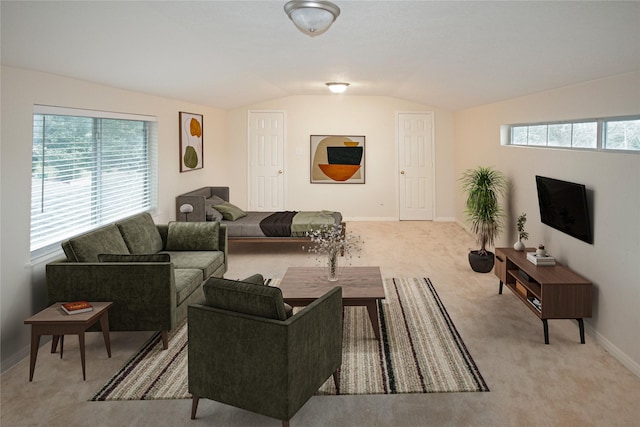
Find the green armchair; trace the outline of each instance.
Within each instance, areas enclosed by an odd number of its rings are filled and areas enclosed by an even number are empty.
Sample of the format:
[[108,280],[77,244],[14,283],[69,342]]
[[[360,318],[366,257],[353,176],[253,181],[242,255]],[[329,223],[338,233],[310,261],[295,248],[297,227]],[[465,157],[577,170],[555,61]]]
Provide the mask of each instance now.
[[299,312],[288,317],[280,288],[262,285],[262,276],[256,275],[242,281],[212,278],[204,284],[206,304],[190,304],[188,315],[188,382],[192,400],[191,418],[195,419],[199,399],[203,397],[281,420],[285,427],[297,411],[311,398],[330,376],[338,383],[338,372],[342,358],[342,290],[337,286]]

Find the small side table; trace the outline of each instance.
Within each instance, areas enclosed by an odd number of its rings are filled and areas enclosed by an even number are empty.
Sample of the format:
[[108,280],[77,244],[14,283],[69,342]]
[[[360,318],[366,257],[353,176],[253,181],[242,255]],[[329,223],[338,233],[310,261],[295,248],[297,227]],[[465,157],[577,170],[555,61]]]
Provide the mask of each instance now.
[[81,357],[83,380],[86,380],[85,361],[85,343],[84,334],[87,329],[99,321],[108,355],[111,358],[111,351],[109,331],[108,310],[114,304],[111,302],[90,302],[94,309],[88,312],[70,315],[65,313],[60,307],[61,303],[56,303],[27,319],[23,323],[31,325],[31,348],[29,381],[31,382],[33,378],[40,339],[42,335],[53,335],[51,353],[55,353],[58,342],[60,339],[60,358],[63,354],[64,335],[78,335]]

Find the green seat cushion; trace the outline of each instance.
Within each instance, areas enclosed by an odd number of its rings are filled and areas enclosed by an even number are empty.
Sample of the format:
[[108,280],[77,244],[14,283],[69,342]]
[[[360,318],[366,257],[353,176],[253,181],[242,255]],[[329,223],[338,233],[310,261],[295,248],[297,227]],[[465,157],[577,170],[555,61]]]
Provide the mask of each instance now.
[[159,232],[150,214],[146,212],[126,219],[121,221],[116,224],[131,254],[151,254],[159,252],[163,249],[163,242]]
[[110,225],[94,230],[68,240],[62,243],[62,247],[69,262],[98,262],[98,255],[103,254],[130,254],[129,250],[118,228],[114,223]]
[[177,298],[176,298],[178,306],[184,301],[201,285],[203,280],[202,271],[198,269],[174,269]]
[[225,260],[224,253],[220,251],[171,251],[162,253],[169,254],[175,269],[198,269],[202,271],[203,275],[203,280],[211,275],[223,265]]
[[168,224],[167,240],[165,250],[168,251],[217,251],[219,247],[219,232],[220,224],[217,222],[179,222],[173,221]]
[[240,218],[247,216],[248,214],[238,207],[228,202],[224,202],[213,207],[220,212],[225,220],[235,221]]
[[216,308],[250,315],[278,320],[287,320],[281,289],[267,286],[259,284],[220,278],[210,278],[204,285],[204,289],[206,305]]

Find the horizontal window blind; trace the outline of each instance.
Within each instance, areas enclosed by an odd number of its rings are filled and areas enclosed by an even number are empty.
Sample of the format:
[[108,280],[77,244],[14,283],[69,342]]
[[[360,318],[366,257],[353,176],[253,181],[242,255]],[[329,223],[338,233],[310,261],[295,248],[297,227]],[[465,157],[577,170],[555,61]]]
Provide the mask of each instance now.
[[33,257],[58,249],[61,241],[75,235],[143,211],[153,211],[157,203],[157,181],[156,176],[157,146],[154,120],[140,120],[139,116],[129,119],[119,112],[118,118],[111,118],[114,114],[95,111],[88,115],[85,109],[82,115],[73,115],[77,110],[60,109],[56,110],[48,106],[46,114],[36,107],[33,119],[32,185],[31,224],[31,252]]

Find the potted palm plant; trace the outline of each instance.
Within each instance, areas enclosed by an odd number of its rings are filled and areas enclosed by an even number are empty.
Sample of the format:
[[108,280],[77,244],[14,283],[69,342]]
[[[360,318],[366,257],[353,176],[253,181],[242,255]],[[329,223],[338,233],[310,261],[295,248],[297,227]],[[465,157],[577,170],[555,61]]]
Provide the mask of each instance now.
[[494,261],[494,254],[487,250],[487,246],[493,246],[496,238],[501,231],[504,217],[504,213],[499,201],[499,197],[505,194],[507,187],[507,181],[502,173],[490,167],[479,167],[465,171],[460,179],[462,183],[462,189],[467,194],[466,209],[467,220],[471,230],[476,236],[478,242],[481,246],[479,250],[472,250],[469,254],[469,261],[473,271],[486,273],[493,269]]

